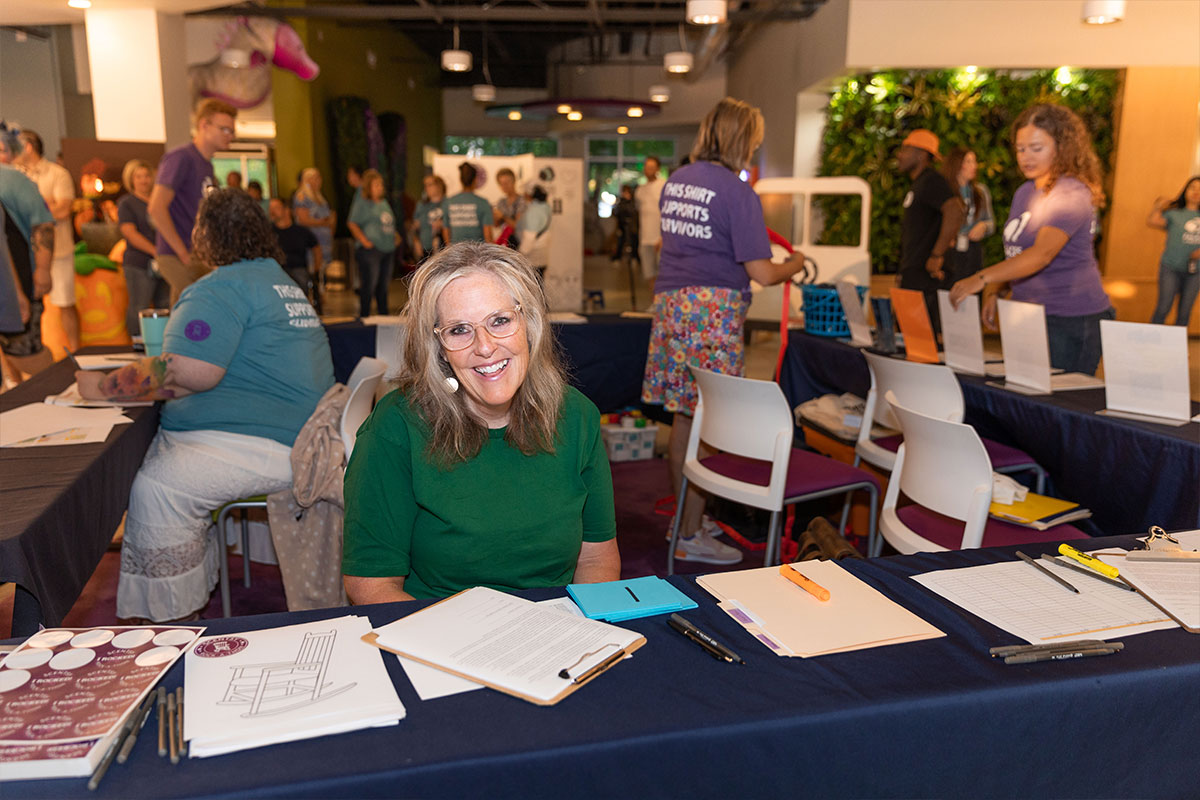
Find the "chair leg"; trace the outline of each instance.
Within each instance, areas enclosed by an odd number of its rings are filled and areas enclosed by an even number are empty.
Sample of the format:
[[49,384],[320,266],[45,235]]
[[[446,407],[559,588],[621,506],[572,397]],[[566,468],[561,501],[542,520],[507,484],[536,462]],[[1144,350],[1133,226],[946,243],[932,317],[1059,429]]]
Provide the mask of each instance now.
[[682,477],[681,486],[677,503],[675,514],[673,518],[668,552],[667,571],[668,576],[675,575],[674,571],[675,549],[676,549],[684,504],[687,493],[688,481],[686,477]]
[[772,511],[769,523],[768,534],[764,555],[764,566],[774,566],[780,562],[782,523],[783,512],[779,511]]
[[241,545],[243,561],[243,582],[245,587],[251,587],[250,568],[250,563],[248,543],[248,513],[246,509],[242,509],[241,518]]
[[230,580],[227,549],[225,543],[226,522],[228,515],[228,509],[224,509],[219,515],[214,532],[216,543],[219,572],[219,581],[222,611],[222,617],[229,618],[231,614]]
[[877,488],[872,485],[867,488],[870,497],[869,506],[869,527],[867,552],[869,557],[878,557],[882,549],[882,542],[878,530],[878,515],[879,501]]
[[1036,476],[1036,488],[1035,490],[1037,494],[1044,494],[1046,475],[1046,471],[1039,465],[1035,464],[1033,468]]

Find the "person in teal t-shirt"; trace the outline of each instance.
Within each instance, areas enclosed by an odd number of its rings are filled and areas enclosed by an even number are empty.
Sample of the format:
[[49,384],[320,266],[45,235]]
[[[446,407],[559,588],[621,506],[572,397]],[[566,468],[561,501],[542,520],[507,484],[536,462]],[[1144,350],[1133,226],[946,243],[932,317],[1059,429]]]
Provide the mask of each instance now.
[[433,174],[424,176],[423,183],[424,194],[422,201],[415,207],[412,222],[417,234],[417,260],[420,260],[442,248],[446,242],[443,223],[446,188],[444,180],[439,176]]
[[595,405],[566,384],[546,315],[546,303],[536,276],[524,257],[509,248],[479,243],[454,243],[419,267],[412,279],[398,389],[385,397],[360,429],[345,477],[344,582],[351,601],[359,604],[444,596],[478,584],[502,590],[616,580],[620,573],[611,477]]
[[141,359],[112,373],[78,372],[76,377],[82,396],[113,401],[164,400],[160,428],[134,481],[129,498],[117,598],[117,615],[123,619],[175,620],[191,618],[206,604],[217,579],[216,541],[208,536],[211,511],[232,500],[291,487],[291,448],[300,431],[334,381],[328,339],[305,295],[278,265],[282,255],[266,215],[249,194],[235,188],[211,191],[201,203],[195,227],[193,258],[214,270],[185,289],[172,312],[164,334],[162,355]]
[[459,167],[459,174],[463,188],[462,192],[447,199],[444,204],[445,223],[448,228],[449,240],[453,242],[493,242],[492,215],[491,205],[484,199],[473,193],[478,175],[476,168],[468,162],[463,162]]
[[385,188],[382,174],[372,169],[364,172],[362,190],[364,198],[351,212],[348,227],[359,246],[356,251],[356,259],[360,270],[359,283],[360,316],[366,317],[370,314],[371,298],[375,297],[378,314],[388,315],[388,292],[393,270],[393,255],[399,242],[393,209],[385,199]]
[[1187,326],[1193,305],[1200,291],[1200,175],[1191,177],[1178,197],[1173,201],[1163,197],[1157,200],[1147,221],[1147,225],[1167,231],[1166,244],[1160,262],[1158,301],[1151,322],[1155,324],[1164,324],[1168,312],[1178,296],[1178,306],[1175,319],[1175,325]]

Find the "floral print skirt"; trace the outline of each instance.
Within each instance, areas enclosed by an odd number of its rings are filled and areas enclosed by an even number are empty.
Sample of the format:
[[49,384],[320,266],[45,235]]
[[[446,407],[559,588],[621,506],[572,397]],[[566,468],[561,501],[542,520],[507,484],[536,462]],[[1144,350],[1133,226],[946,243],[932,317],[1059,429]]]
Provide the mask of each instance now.
[[738,377],[744,373],[744,349],[743,328],[750,301],[750,292],[721,287],[690,286],[655,295],[653,309],[655,316],[650,338],[642,391],[643,402],[663,405],[666,410],[692,415],[698,398],[696,386],[688,369],[688,365]]

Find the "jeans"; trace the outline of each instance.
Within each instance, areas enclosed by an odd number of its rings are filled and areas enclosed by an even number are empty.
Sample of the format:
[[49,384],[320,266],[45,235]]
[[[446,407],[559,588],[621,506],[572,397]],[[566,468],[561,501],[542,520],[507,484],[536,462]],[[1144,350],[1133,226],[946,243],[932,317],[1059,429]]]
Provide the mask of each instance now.
[[360,317],[370,316],[371,298],[375,298],[379,315],[388,315],[388,290],[392,275],[393,252],[382,252],[375,248],[359,248],[355,251],[359,270],[359,285]]
[[1187,326],[1193,305],[1200,293],[1200,272],[1189,273],[1175,270],[1161,265],[1158,283],[1158,301],[1151,320],[1153,324],[1163,324],[1176,296],[1180,297],[1174,324]]
[[1115,311],[1110,308],[1098,313],[1078,316],[1062,316],[1046,315],[1047,332],[1049,343],[1051,366],[1065,371],[1095,375],[1101,355],[1100,321],[1104,319],[1115,320]]
[[123,268],[124,279],[127,288],[128,298],[125,319],[128,333],[132,336],[140,335],[139,311],[148,308],[169,308],[170,285],[148,267],[127,266]]

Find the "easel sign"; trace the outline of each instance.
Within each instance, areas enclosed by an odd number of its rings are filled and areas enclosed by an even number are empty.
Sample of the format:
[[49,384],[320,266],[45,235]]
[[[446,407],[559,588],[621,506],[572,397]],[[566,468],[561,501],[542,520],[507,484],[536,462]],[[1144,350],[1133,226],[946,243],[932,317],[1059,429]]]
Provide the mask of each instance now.
[[865,304],[869,299],[860,300],[857,291],[856,285],[848,281],[839,281],[836,286],[851,335],[851,343],[857,347],[868,347],[873,344],[873,340],[870,327],[867,321],[865,310]]
[[1098,413],[1175,426],[1187,424],[1190,420],[1187,336],[1186,327],[1102,320],[1100,326],[1105,375],[1106,408]]
[[1049,394],[1053,392],[1103,387],[1104,382],[1092,376],[1079,373],[1051,374],[1048,338],[1044,305],[1000,299],[998,305],[1005,372],[1005,381],[988,384],[1025,394]]
[[962,300],[956,310],[952,305],[947,290],[938,290],[937,295],[941,321],[945,364],[953,370],[979,376],[987,375],[984,361],[982,332],[980,322],[979,296],[970,294]]
[[921,291],[897,288],[891,288],[890,295],[897,322],[904,339],[906,359],[914,362],[938,364],[940,360],[935,337],[927,308],[925,304],[924,295]]

